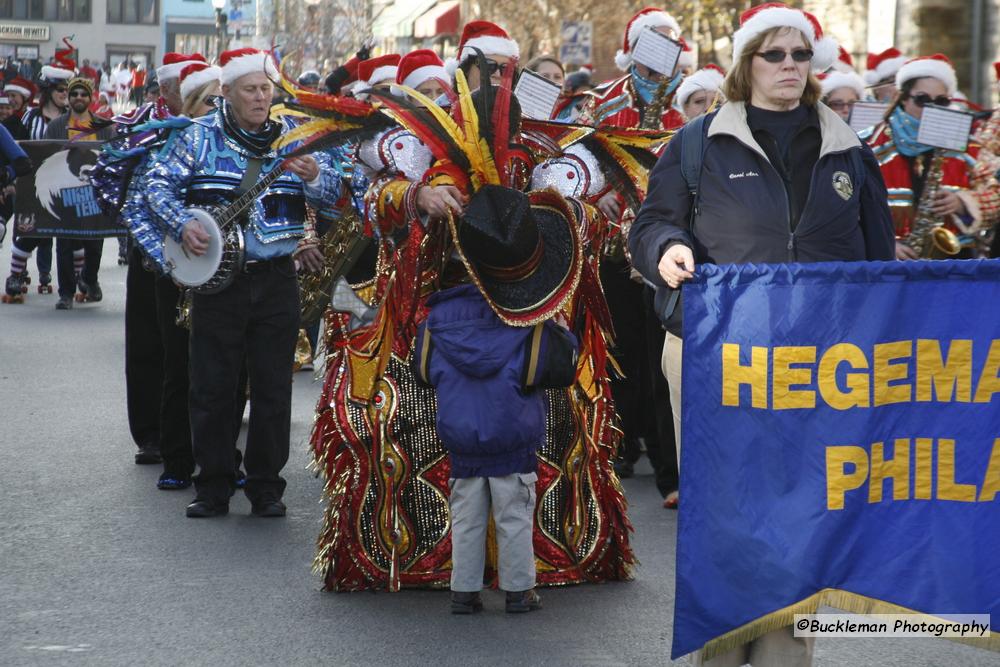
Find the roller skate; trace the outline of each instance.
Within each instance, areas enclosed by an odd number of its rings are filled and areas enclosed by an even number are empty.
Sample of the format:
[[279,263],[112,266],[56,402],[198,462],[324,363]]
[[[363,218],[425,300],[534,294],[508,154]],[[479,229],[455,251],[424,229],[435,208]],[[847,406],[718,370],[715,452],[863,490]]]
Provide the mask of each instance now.
[[7,279],[5,285],[5,292],[2,298],[2,303],[16,303],[23,304],[25,291],[24,286],[24,279],[23,274],[17,273],[12,273]]
[[100,285],[97,281],[92,285],[87,284],[82,278],[78,278],[78,287],[79,291],[75,296],[76,302],[101,302],[103,295]]
[[39,272],[39,283],[37,290],[39,294],[52,294],[53,290],[51,284],[52,280],[51,277],[51,273],[45,272]]
[[31,283],[31,277],[29,272],[26,270],[21,274],[22,282],[22,293],[25,294],[29,291],[29,287],[28,287]]

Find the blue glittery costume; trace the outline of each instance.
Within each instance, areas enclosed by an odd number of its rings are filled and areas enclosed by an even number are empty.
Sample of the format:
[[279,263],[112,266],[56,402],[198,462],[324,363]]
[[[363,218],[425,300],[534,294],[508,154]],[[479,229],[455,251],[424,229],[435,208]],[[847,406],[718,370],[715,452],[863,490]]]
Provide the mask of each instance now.
[[[173,133],[162,150],[150,157],[148,168],[138,181],[138,196],[143,196],[154,221],[177,241],[181,241],[183,226],[191,217],[184,212],[187,207],[221,205],[231,201],[248,165],[249,151],[224,131],[223,108],[197,120],[188,127]],[[319,209],[334,206],[340,192],[341,180],[327,153],[318,152],[313,155],[321,169],[316,181],[305,183],[289,171],[280,176],[248,210],[245,234],[247,260],[259,260],[290,255],[295,249],[298,238],[304,235],[305,201]],[[263,155],[262,175],[274,169],[282,159],[276,151],[271,150]],[[298,147],[295,143],[285,149],[288,153]]]

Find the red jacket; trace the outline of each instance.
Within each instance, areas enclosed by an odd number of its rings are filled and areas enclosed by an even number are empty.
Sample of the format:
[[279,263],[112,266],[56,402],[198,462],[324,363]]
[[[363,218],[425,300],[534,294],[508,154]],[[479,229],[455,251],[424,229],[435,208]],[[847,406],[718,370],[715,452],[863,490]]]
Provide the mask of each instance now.
[[[642,120],[644,107],[634,89],[631,74],[601,85],[588,93],[590,99],[584,104],[578,121],[588,125],[630,128],[638,128]],[[662,128],[645,128],[673,130],[682,127],[685,121],[681,113],[672,107],[674,93],[672,93],[665,98],[661,120]]]
[[[892,138],[892,129],[886,122],[875,127],[867,141],[878,160],[888,193],[889,202],[897,237],[902,238],[909,234],[915,218],[918,202],[914,201],[912,170],[914,161],[899,153]],[[961,222],[966,227],[980,219],[980,208],[970,189],[970,177],[979,147],[970,143],[966,153],[959,157],[945,157],[942,166],[941,187],[956,192],[962,200],[970,214],[969,219]],[[955,232],[963,231],[956,223],[956,216],[949,216],[945,223],[946,227]]]

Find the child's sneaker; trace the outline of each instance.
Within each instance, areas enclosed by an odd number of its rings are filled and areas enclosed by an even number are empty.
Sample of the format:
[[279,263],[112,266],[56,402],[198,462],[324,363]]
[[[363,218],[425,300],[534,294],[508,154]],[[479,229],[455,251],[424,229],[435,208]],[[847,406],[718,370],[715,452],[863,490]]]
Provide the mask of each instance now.
[[541,609],[541,602],[540,597],[533,588],[526,591],[506,593],[506,613],[523,613]]
[[451,595],[451,614],[470,614],[482,611],[483,607],[480,592],[455,592],[453,591]]

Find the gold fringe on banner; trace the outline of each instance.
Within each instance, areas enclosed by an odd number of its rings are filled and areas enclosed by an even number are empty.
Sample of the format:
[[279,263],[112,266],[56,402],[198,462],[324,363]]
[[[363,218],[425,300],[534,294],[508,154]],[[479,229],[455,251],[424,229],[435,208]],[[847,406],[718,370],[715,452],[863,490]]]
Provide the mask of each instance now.
[[[706,643],[702,649],[702,658],[708,660],[748,643],[770,632],[793,624],[795,614],[813,614],[822,605],[852,613],[864,615],[875,614],[912,614],[919,617],[915,622],[941,623],[947,620],[883,601],[838,589],[824,589],[801,601],[771,613],[724,634]],[[1000,652],[1000,633],[992,633],[989,638],[945,638],[982,649]],[[974,610],[962,613],[985,613]]]

